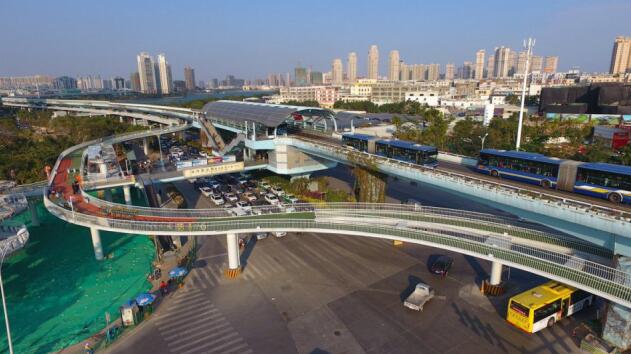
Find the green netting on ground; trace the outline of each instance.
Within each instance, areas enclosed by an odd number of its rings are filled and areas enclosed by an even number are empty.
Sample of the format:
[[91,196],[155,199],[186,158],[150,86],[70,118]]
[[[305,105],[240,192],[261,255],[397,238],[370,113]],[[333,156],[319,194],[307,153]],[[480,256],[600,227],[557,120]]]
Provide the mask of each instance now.
[[[153,245],[148,237],[101,232],[102,243],[108,259],[98,262],[94,258],[89,229],[67,223],[47,213],[42,204],[38,207],[41,223],[40,227],[29,227],[30,239],[26,248],[4,262],[2,269],[15,353],[41,353],[55,351],[88,337],[105,326],[105,312],[110,312],[112,320],[118,317],[118,307],[127,300],[148,289],[150,285],[146,280],[154,254]],[[0,352],[6,352],[7,345],[4,323],[0,321]],[[25,220],[30,220],[27,212],[17,217]]]

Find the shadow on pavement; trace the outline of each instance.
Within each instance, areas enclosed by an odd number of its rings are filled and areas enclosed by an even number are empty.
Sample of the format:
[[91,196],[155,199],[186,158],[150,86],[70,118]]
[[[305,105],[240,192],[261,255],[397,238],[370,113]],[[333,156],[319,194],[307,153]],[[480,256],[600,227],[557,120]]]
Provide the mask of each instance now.
[[489,278],[489,274],[487,272],[481,265],[478,259],[474,257],[466,255],[464,257],[467,261],[476,274],[475,283],[479,286],[482,282],[484,280],[488,278]]
[[250,236],[250,237],[244,239],[245,241],[245,248],[241,254],[240,259],[240,260],[242,271],[247,267],[248,260],[252,252],[255,247],[257,242],[257,238],[255,237]]

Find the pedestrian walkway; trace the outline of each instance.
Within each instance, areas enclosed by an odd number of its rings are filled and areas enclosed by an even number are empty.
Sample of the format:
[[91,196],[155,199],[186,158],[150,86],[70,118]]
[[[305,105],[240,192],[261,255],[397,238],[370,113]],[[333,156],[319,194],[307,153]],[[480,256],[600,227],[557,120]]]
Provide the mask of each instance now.
[[181,354],[206,353],[238,353],[243,354],[254,353],[244,339],[224,316],[208,299],[204,292],[195,289],[189,291],[179,292],[174,295],[168,310],[156,315],[155,323],[162,338],[167,344],[169,352]]

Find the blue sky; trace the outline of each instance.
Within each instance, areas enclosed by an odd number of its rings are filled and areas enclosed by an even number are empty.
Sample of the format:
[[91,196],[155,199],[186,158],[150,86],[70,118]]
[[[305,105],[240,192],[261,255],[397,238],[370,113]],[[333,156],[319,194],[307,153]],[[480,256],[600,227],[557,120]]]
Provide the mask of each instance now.
[[617,34],[631,36],[631,0],[581,0],[479,1],[467,0],[417,1],[395,0],[374,1],[328,0],[296,1],[284,0],[252,1],[236,0],[216,1],[108,0],[104,1],[58,0],[0,0],[2,42],[0,46],[0,76],[41,74],[60,75],[100,74],[104,77],[119,75],[127,77],[135,68],[135,57],[138,52],[165,53],[172,66],[174,79],[182,78],[184,65],[195,67],[197,79],[203,80],[232,74],[246,78],[264,78],[268,72],[288,72],[299,63],[317,70],[329,71],[332,58],[341,57],[345,63],[348,52],[357,51],[359,73],[365,75],[367,51],[371,44],[378,44],[380,51],[380,72],[384,74],[389,50],[398,49],[406,63],[439,63],[473,61],[475,51],[482,48],[488,51],[501,44],[519,49],[524,38],[532,36],[537,39],[535,54],[560,56],[560,70],[577,64],[586,71],[608,71],[613,40]]

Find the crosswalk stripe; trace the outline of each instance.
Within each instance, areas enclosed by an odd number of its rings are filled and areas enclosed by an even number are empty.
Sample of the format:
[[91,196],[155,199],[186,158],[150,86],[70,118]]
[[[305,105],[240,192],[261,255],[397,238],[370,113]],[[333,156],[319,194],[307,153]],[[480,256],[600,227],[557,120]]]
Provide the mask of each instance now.
[[258,278],[265,278],[265,275],[260,271],[256,265],[252,264],[252,262],[249,262],[247,268],[246,268],[254,273],[253,275],[257,277]]
[[[226,342],[218,346],[216,346],[207,351],[207,353],[213,353],[221,351],[223,354],[223,349],[231,345],[237,345],[240,341],[244,341],[243,340],[242,338],[237,338]],[[241,346],[245,347],[247,344],[242,342]]]
[[[248,347],[248,344],[246,343],[240,343],[242,344],[238,344],[231,348],[222,351],[222,354],[227,354],[242,350]],[[251,352],[249,353],[253,352],[249,349],[246,351],[242,351],[239,353]]]
[[213,278],[209,275],[209,271],[208,267],[209,267],[209,266],[202,268],[201,269],[200,274],[204,280],[204,283],[209,285],[209,287],[215,286],[215,282]]
[[187,326],[191,324],[200,322],[205,321],[224,320],[223,316],[218,312],[209,312],[186,318],[181,318],[174,321],[164,322],[160,325],[163,327],[169,327],[163,329],[166,334],[174,332],[173,329],[178,330]]
[[[209,339],[219,335],[228,333],[233,330],[231,327],[227,327],[216,331],[203,329],[202,331],[192,333],[188,333],[189,335],[181,338],[175,341],[167,342],[170,349],[171,348],[177,349],[178,352],[184,348],[187,348],[189,342],[193,341],[197,342],[199,338],[200,339]],[[194,347],[199,350],[200,345]]]
[[[193,335],[198,332],[190,332],[194,329],[205,330],[210,328],[210,330],[215,330],[229,325],[229,322],[220,314],[216,314],[218,315],[213,316],[214,318],[209,317],[205,317],[197,319],[191,323],[187,323],[183,326],[175,327],[166,329],[162,329],[159,331],[163,334],[163,338],[169,341],[181,341],[177,338],[182,338],[188,335]],[[194,328],[190,328],[191,325],[197,325],[201,322],[209,322],[209,325],[215,325],[213,326],[205,326]]]
[[175,294],[180,296],[174,297],[173,300],[174,303],[179,305],[192,300],[199,300],[203,298],[207,297],[207,295],[201,292],[197,291],[193,291],[185,293],[183,291],[181,296],[179,293],[179,292]]
[[261,268],[262,273],[264,270],[267,274],[271,274],[273,275],[279,272],[277,266],[273,260],[268,257],[266,257],[261,255],[255,260],[257,263],[261,263],[262,267]]
[[[214,333],[210,336],[206,337],[202,337],[198,339],[191,342],[186,343],[178,347],[177,350],[180,354],[184,354],[198,352],[202,347],[206,347],[220,341],[224,339],[230,339],[238,335],[234,331],[230,333],[227,333],[222,337],[217,340],[205,343],[189,349],[185,350],[182,349],[187,348],[192,345],[197,344],[209,338],[215,337],[218,333]],[[219,333],[223,335],[223,332]],[[241,338],[236,338],[239,339]]]
[[[217,331],[225,327],[230,328],[230,323],[225,319],[221,322],[215,322],[208,326],[202,327],[200,328],[204,333],[207,332]],[[195,333],[188,332],[184,333],[171,334],[165,335],[164,339],[167,340],[180,341],[176,338],[184,337],[191,337]],[[160,333],[164,333],[163,332],[159,327]],[[187,336],[187,334],[192,334],[190,335]]]
[[289,258],[291,258],[301,266],[305,267],[308,266],[306,262],[295,254],[294,252],[288,251],[285,253],[284,254]]
[[206,308],[200,311],[200,307],[193,307],[186,310],[187,311],[182,311],[174,310],[164,314],[159,314],[161,315],[155,319],[159,323],[165,321],[175,321],[181,318],[190,318],[191,316],[195,316],[202,313],[208,313],[218,311],[214,308]]
[[209,268],[208,276],[213,278],[215,284],[219,285],[222,281],[222,276],[221,265],[214,265],[210,267]]

